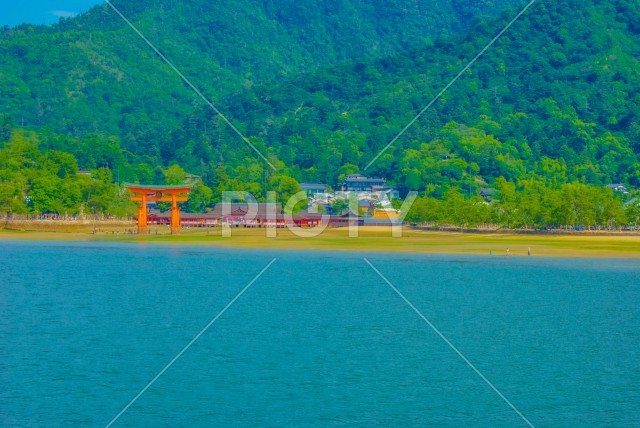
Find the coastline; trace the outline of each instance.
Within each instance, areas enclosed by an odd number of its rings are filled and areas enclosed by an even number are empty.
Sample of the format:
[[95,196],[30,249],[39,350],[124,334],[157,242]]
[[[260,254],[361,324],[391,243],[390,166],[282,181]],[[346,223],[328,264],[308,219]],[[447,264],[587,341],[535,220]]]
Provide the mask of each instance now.
[[93,242],[154,243],[181,245],[198,245],[253,249],[346,251],[481,255],[507,257],[507,247],[509,257],[528,257],[529,251],[531,257],[594,258],[640,258],[640,235],[618,234],[542,234],[508,232],[502,233],[484,233],[444,231],[428,231],[405,227],[401,237],[392,237],[390,228],[381,226],[366,226],[358,228],[358,237],[349,237],[348,228],[326,228],[319,236],[304,238],[296,235],[288,229],[276,229],[277,237],[266,237],[266,229],[232,228],[230,237],[222,237],[221,229],[186,229],[179,235],[170,235],[166,226],[151,227],[149,236],[130,235],[131,225],[97,229],[92,226],[63,231],[41,230],[18,230],[0,229],[0,240],[45,240]]

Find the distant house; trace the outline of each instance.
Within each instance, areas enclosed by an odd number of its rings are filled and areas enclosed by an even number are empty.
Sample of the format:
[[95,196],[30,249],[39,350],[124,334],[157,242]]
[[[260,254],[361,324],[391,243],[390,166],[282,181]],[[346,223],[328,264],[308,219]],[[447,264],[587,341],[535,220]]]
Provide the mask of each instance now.
[[497,190],[496,189],[488,188],[481,188],[477,190],[479,194],[485,201],[485,202],[489,202],[493,200],[493,198],[497,192]]
[[370,199],[364,198],[358,200],[358,211],[360,215],[371,213],[372,213],[375,208],[375,203]]
[[364,217],[358,215],[351,211],[342,215],[337,215],[331,216],[330,225],[333,227],[361,226],[364,225]]
[[380,199],[386,199],[390,201],[395,199],[399,199],[399,194],[398,190],[390,186],[372,186],[372,193],[376,193]]
[[373,214],[372,218],[379,219],[398,219],[400,216],[400,212],[397,210],[393,208],[385,208],[381,209],[375,208]]
[[342,186],[343,191],[364,192],[372,192],[375,186],[386,187],[386,180],[383,178],[369,178],[365,176],[358,174],[349,174],[343,183]]
[[324,199],[315,199],[309,204],[308,209],[311,210],[315,210],[318,212],[322,213],[326,213],[331,211],[331,204],[328,200]]
[[609,184],[605,186],[609,188],[610,188],[614,191],[619,192],[625,194],[629,194],[629,190],[627,189],[625,185],[618,183],[614,183],[616,184]]
[[318,183],[299,183],[301,190],[306,192],[307,196],[312,196],[319,193],[325,193],[327,189],[328,186],[326,184]]
[[187,173],[189,174],[186,174],[184,179],[183,182],[185,183],[189,183],[196,182],[196,183],[201,181],[201,176],[193,174]]
[[280,204],[266,203],[261,203],[251,204],[244,202],[238,203],[217,203],[214,208],[211,214],[221,222],[231,224],[260,225],[279,221],[283,222],[282,217],[282,210]]

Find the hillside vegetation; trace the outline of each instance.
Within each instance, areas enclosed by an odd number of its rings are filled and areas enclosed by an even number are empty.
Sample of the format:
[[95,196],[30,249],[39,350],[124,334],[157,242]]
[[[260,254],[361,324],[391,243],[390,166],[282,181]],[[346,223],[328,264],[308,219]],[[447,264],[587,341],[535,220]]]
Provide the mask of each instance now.
[[[0,82],[0,111],[4,114],[2,134],[5,152],[26,139],[45,157],[49,152],[71,154],[81,169],[105,169],[123,181],[164,181],[169,165],[204,177],[197,207],[214,203],[223,190],[248,190],[261,197],[267,189],[291,188],[289,180],[337,183],[348,173],[358,172],[385,177],[402,191],[417,190],[422,196],[412,214],[414,220],[469,224],[496,222],[510,227],[567,224],[633,224],[631,209],[622,209],[623,198],[602,187],[614,181],[640,187],[640,4],[639,0],[537,2],[400,138],[365,172],[364,168],[517,12],[516,8],[500,11],[497,4],[521,8],[525,2],[435,2],[417,1],[408,9],[403,2],[318,2],[246,1],[238,2],[183,2],[166,5],[154,1],[115,3],[182,70],[277,167],[274,172],[139,39],[106,5],[52,27],[21,26],[0,33],[0,59],[4,65]],[[41,209],[21,203],[34,189],[23,164],[2,170],[5,204],[15,212]],[[481,209],[492,212],[473,219],[425,214],[441,203],[480,205],[478,188],[496,187],[498,203]],[[574,202],[568,211],[551,200],[568,201],[571,194],[590,202]],[[64,207],[77,212],[81,201]],[[605,214],[605,200],[610,202],[612,214]],[[28,168],[42,168],[37,161]]]
[[[380,58],[411,48],[429,45],[437,36],[458,33],[468,28],[474,18],[495,15],[497,10],[521,2],[489,0],[478,3],[456,0],[434,2],[429,0],[410,2],[396,1],[247,0],[219,1],[195,0],[176,2],[153,0],[129,2],[114,0],[113,4],[207,96],[216,102],[229,95],[258,83],[268,84],[328,65]],[[60,134],[82,137],[91,132],[117,136],[127,149],[163,144],[163,136],[179,126],[202,103],[110,7],[105,3],[76,18],[63,20],[52,27],[25,25],[0,31],[0,60],[2,64],[0,86],[0,113],[10,114],[17,123],[39,128],[48,127]]]

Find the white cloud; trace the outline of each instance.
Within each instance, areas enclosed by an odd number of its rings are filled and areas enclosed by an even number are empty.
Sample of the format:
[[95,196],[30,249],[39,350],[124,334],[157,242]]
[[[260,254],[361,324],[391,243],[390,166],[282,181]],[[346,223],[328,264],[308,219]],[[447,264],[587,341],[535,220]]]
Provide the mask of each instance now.
[[55,16],[65,18],[74,17],[79,13],[70,11],[62,10],[51,10],[50,13]]

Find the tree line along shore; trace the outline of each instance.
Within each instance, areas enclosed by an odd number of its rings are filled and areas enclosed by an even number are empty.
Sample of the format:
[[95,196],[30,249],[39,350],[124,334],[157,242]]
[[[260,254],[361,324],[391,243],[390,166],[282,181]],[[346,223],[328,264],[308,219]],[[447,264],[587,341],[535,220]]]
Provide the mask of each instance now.
[[[640,226],[640,202],[634,194],[616,191],[610,187],[580,182],[552,182],[547,179],[533,176],[513,182],[501,177],[495,179],[490,193],[481,194],[458,186],[450,186],[440,196],[433,186],[428,186],[408,209],[405,220],[410,223],[471,229],[486,226],[498,229],[578,229],[637,230]],[[15,132],[0,151],[0,217],[21,219],[57,217],[66,218],[129,218],[135,215],[137,207],[130,199],[130,192],[118,183],[111,169],[104,167],[88,171],[80,170],[77,159],[71,154],[53,150],[40,151],[35,134]],[[183,212],[203,212],[218,203],[225,188],[213,190],[202,181],[197,181],[186,203],[182,204]],[[301,190],[297,181],[291,177],[276,174],[266,185],[275,190],[280,201],[284,201]],[[169,184],[182,184],[188,174],[178,164],[161,170],[154,181]],[[260,203],[265,200],[264,189],[258,185],[252,192]],[[403,200],[395,200],[399,209]]]
[[[515,0],[495,5],[457,5],[452,10],[472,8],[474,13],[458,15],[460,26],[447,24],[456,14],[443,12],[429,18],[450,30],[424,38],[425,16],[408,13],[402,20],[386,21],[394,15],[353,3],[359,17],[385,27],[383,42],[396,46],[392,52],[379,49],[361,58],[362,26],[349,26],[352,37],[330,30],[334,17],[321,7],[318,14],[299,16],[306,24],[304,34],[281,32],[293,37],[280,47],[291,72],[263,75],[274,67],[273,56],[247,55],[248,51],[264,53],[268,38],[251,37],[239,63],[228,59],[239,53],[217,39],[201,45],[201,31],[186,31],[181,22],[206,22],[231,13],[203,0],[183,5],[166,20],[167,55],[180,58],[190,51],[189,76],[209,76],[215,84],[216,102],[275,169],[271,168],[222,121],[212,116],[210,107],[193,102],[193,93],[175,82],[175,75],[162,73],[156,56],[122,54],[130,44],[130,29],[113,23],[119,18],[103,7],[53,27],[22,26],[0,31],[0,57],[6,66],[0,85],[2,111],[0,115],[0,213],[128,216],[137,209],[119,183],[176,184],[188,173],[200,178],[182,212],[201,212],[213,207],[227,190],[248,191],[263,203],[267,191],[276,191],[281,202],[299,189],[298,182],[315,182],[338,186],[347,175],[361,172],[384,178],[403,195],[414,190],[420,194],[406,221],[472,229],[489,223],[505,229],[636,228],[639,222],[640,167],[640,104],[637,99],[640,35],[636,11],[628,0],[570,0],[546,4],[538,12],[522,16],[436,104],[369,167],[369,163],[465,64],[514,16],[515,10],[499,14],[507,6],[520,7]],[[333,42],[341,44],[340,64],[327,63],[309,68],[309,58],[327,58]],[[136,4],[135,25],[153,22],[160,10]],[[251,20],[251,28],[272,31],[271,20]],[[630,189],[626,196],[605,186],[618,183]],[[333,39],[329,42],[311,37],[310,28]],[[496,190],[489,202],[480,192],[487,188]],[[387,10],[404,10],[402,2],[392,2]],[[120,78],[144,69],[137,80]],[[224,67],[210,64],[224,58]],[[407,39],[418,43],[406,50]],[[298,27],[298,18],[285,26]]]

